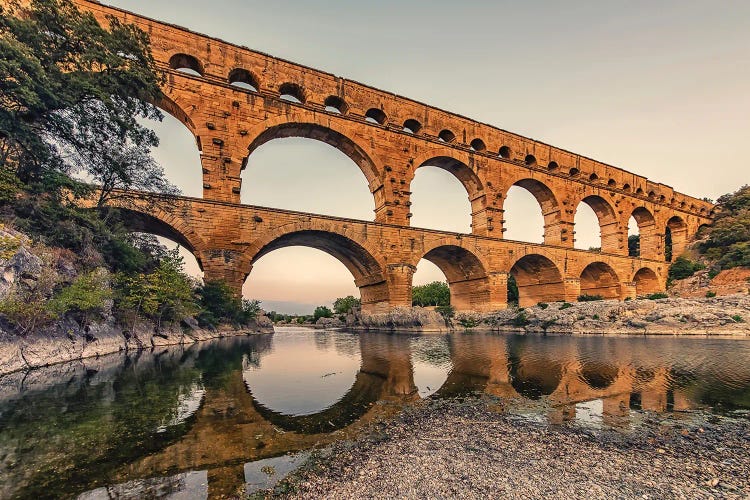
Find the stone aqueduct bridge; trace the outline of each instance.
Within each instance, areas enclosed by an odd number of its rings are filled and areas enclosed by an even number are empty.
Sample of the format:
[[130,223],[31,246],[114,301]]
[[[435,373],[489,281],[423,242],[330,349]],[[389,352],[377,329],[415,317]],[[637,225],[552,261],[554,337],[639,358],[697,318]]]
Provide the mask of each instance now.
[[[208,279],[225,278],[238,290],[257,259],[276,248],[301,244],[327,251],[349,267],[361,292],[364,310],[374,311],[410,304],[411,277],[420,258],[429,259],[444,271],[451,286],[452,303],[460,310],[490,310],[505,307],[507,275],[512,273],[519,283],[522,305],[555,300],[574,300],[581,292],[621,298],[663,289],[666,281],[665,234],[671,232],[674,254],[678,256],[701,225],[709,223],[713,205],[621,169],[436,108],[336,76],[88,0],[74,1],[104,22],[109,15],[138,26],[150,35],[153,54],[165,77],[162,100],[156,104],[182,122],[195,137],[203,168],[203,199],[176,198],[172,204],[155,206],[151,194],[127,204],[139,229],[175,238],[195,254]],[[315,139],[330,144],[349,156],[363,172],[375,201],[374,223],[240,205],[241,170],[252,167],[252,151],[272,139],[295,136]],[[466,188],[472,211],[472,235],[464,235],[410,228],[410,185],[417,169],[431,165],[451,172]],[[505,198],[512,185],[527,189],[538,200],[544,219],[544,246],[503,240]],[[592,207],[601,227],[601,253],[574,250],[574,218],[581,202]],[[636,219],[641,237],[641,258],[628,258],[627,223],[631,216]]]

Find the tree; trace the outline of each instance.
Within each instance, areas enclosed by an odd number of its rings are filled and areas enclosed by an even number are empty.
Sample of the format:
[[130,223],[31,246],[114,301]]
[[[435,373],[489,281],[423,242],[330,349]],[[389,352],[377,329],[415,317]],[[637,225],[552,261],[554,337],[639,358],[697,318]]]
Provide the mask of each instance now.
[[519,292],[517,284],[515,277],[509,273],[507,281],[507,298],[508,304],[518,304],[519,300]]
[[445,306],[450,305],[450,291],[448,283],[435,281],[425,285],[415,286],[412,289],[412,302],[414,306],[420,306],[424,307],[429,306]]
[[361,300],[351,295],[341,298],[337,298],[333,304],[335,314],[347,314],[354,308],[360,307],[361,303]]
[[670,266],[668,272],[669,278],[678,280],[687,278],[693,275],[695,272],[705,268],[702,264],[694,262],[680,255]]
[[121,274],[118,278],[116,298],[119,308],[132,312],[137,316],[144,316],[155,321],[158,330],[165,321],[178,321],[198,312],[191,278],[184,271],[184,263],[176,248],[159,261],[159,265],[154,271],[148,274],[129,275]]
[[640,235],[628,235],[628,255],[631,257],[636,257],[640,256]]
[[721,196],[717,201],[717,207],[714,222],[710,228],[707,237],[699,246],[699,250],[709,259],[717,262],[721,269],[727,269],[740,266],[750,266],[750,186],[744,186],[737,191]]
[[159,144],[156,135],[137,121],[141,118],[161,118],[161,113],[152,105],[161,95],[154,61],[150,52],[148,35],[137,28],[110,17],[106,29],[99,24],[92,14],[80,12],[72,2],[61,0],[32,0],[29,7],[23,8],[15,2],[0,8],[0,118],[0,170],[9,171],[26,186],[40,192],[50,192],[62,187],[80,187],[71,182],[68,174],[78,168],[95,176],[97,169],[108,168],[115,172],[127,165],[118,175],[122,185],[132,184],[128,177],[132,155],[127,153],[117,162],[98,163],[97,159],[104,159],[118,151],[146,148]]
[[316,321],[321,318],[329,318],[333,317],[333,311],[329,308],[325,306],[318,306],[315,310],[313,316],[314,320]]

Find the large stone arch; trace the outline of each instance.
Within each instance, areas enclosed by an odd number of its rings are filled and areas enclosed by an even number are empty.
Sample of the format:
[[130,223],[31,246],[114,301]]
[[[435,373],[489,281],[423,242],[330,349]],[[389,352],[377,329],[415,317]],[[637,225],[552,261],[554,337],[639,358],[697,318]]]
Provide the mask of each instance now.
[[[283,116],[267,120],[248,131],[248,155],[243,166],[245,168],[252,152],[260,146],[274,139],[293,137],[307,138],[320,141],[337,149],[352,159],[364,174],[371,192],[375,193],[383,186],[381,170],[373,159],[373,155],[363,146],[349,135],[349,131],[339,125],[329,116],[312,114],[311,116]],[[376,207],[380,206],[376,198]]]
[[[207,246],[203,238],[199,235],[180,211],[179,207],[165,208],[157,204],[134,200],[129,198],[123,199],[114,198],[109,201],[105,209],[116,210],[119,214],[119,220],[129,231],[146,233],[166,238],[175,242],[182,246],[194,255],[202,271],[203,263],[202,255]],[[91,209],[98,208],[91,205]]]
[[246,277],[250,274],[253,264],[263,256],[277,249],[293,246],[300,246],[318,249],[327,253],[341,262],[352,274],[355,284],[360,290],[363,311],[372,313],[387,310],[390,304],[390,290],[388,283],[385,263],[376,250],[362,237],[333,223],[329,224],[311,221],[283,226],[263,235],[252,243],[245,252],[246,260]]
[[557,197],[551,188],[546,184],[538,179],[528,178],[520,178],[507,187],[503,194],[503,207],[508,196],[508,192],[512,187],[517,186],[524,189],[533,195],[539,205],[544,221],[544,243],[559,245],[567,236],[562,235],[560,223],[561,221],[560,205]]
[[661,291],[661,284],[657,274],[654,270],[649,267],[642,267],[633,275],[633,279],[631,280],[634,284],[636,289],[636,295],[639,296],[651,294]]
[[[601,248],[601,252],[606,253],[621,253],[622,243],[619,219],[612,205],[606,200],[600,196],[596,195],[589,195],[574,204],[576,213],[581,203],[588,205],[593,210],[597,217],[600,230]],[[575,218],[575,212],[573,217]]]
[[196,126],[193,120],[179,103],[172,99],[169,95],[162,93],[159,99],[153,103],[154,105],[166,113],[172,116],[180,122],[195,136],[197,135]]
[[439,168],[452,174],[462,185],[466,191],[471,208],[472,228],[472,233],[486,233],[488,223],[486,210],[487,204],[485,189],[485,183],[479,173],[479,168],[473,155],[465,154],[448,147],[437,149],[433,149],[413,159],[413,169],[406,181],[409,187],[406,191],[411,191],[410,187],[418,169],[429,166]]
[[525,255],[517,259],[510,268],[509,273],[514,277],[518,287],[519,295],[519,307],[533,306],[541,302],[553,302],[565,300],[565,286],[562,273],[554,262],[549,258],[543,255],[534,253]]
[[428,260],[437,266],[446,277],[450,288],[451,304],[457,311],[480,311],[492,308],[493,304],[491,286],[488,274],[488,264],[482,255],[477,252],[465,248],[454,239],[443,239],[432,242],[426,246],[422,255],[413,262],[414,267],[422,259]]
[[609,264],[599,261],[588,264],[582,271],[580,277],[580,291],[581,295],[587,295],[591,296],[598,295],[606,299],[617,299],[621,298],[622,292],[622,288],[619,277],[616,272]]

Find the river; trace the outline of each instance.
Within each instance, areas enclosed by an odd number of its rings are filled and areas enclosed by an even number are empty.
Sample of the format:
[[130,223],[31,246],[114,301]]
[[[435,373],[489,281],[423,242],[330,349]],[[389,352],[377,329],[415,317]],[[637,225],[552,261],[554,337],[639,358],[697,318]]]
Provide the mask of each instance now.
[[654,415],[690,421],[750,417],[750,341],[718,338],[500,335],[470,334],[412,336],[278,328],[276,334],[229,338],[151,352],[118,354],[0,377],[0,498],[202,498],[247,493],[267,487],[305,460],[307,450],[352,437],[426,398],[460,397],[478,393],[502,402],[497,409],[518,418],[539,420],[553,426],[568,425],[633,433]]

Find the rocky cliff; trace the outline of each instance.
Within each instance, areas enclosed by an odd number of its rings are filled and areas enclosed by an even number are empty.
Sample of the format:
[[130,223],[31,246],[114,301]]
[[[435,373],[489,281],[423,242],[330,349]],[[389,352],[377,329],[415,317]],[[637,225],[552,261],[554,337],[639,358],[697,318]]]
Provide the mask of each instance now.
[[[190,317],[177,324],[163,325],[158,329],[149,321],[141,320],[127,326],[118,323],[109,300],[102,312],[94,319],[88,318],[84,321],[77,315],[65,314],[51,322],[45,322],[36,327],[32,320],[21,327],[0,311],[0,375],[22,370],[122,351],[149,349],[167,345],[190,344],[200,341],[233,335],[273,332],[273,324],[264,316],[258,316],[255,322],[239,330],[233,328],[203,329]],[[64,252],[35,245],[22,233],[0,226],[0,305],[6,306],[18,290],[42,296],[57,285],[71,283],[78,273],[72,261]],[[104,268],[98,270],[106,284],[108,273]],[[26,304],[30,308],[35,306]]]

